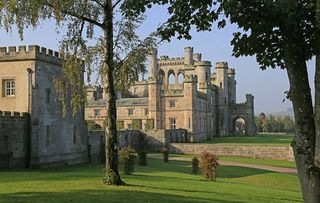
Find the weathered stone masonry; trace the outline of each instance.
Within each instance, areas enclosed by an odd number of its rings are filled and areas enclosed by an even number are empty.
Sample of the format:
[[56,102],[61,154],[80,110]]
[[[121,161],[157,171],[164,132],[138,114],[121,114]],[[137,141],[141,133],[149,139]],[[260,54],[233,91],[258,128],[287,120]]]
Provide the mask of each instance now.
[[30,143],[30,118],[28,113],[12,112],[7,112],[9,111],[4,112],[0,111],[0,168],[10,168],[23,167],[27,167],[30,161],[30,147],[28,147]]
[[[43,167],[64,164],[70,164],[86,162],[88,159],[87,149],[86,126],[84,118],[84,111],[80,110],[74,117],[72,114],[72,109],[70,105],[70,94],[67,95],[67,109],[65,118],[62,115],[62,107],[59,95],[54,85],[54,79],[62,79],[62,67],[63,59],[60,58],[59,53],[36,45],[27,46],[11,47],[0,47],[0,110],[5,111],[29,112],[30,116],[30,167]],[[4,134],[11,134],[6,129]]]

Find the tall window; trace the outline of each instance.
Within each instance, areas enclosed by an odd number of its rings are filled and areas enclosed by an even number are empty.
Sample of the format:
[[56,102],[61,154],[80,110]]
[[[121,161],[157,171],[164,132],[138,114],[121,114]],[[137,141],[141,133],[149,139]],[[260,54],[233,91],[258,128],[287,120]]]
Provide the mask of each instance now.
[[49,104],[50,102],[50,98],[51,92],[49,88],[47,88],[46,91],[46,103]]
[[15,94],[15,81],[13,80],[4,80],[4,85],[5,87],[4,92],[5,90],[4,95],[5,96],[14,96]]
[[169,107],[171,108],[175,108],[176,106],[176,101],[174,100],[170,100],[169,103]]
[[49,145],[52,141],[52,139],[50,131],[50,126],[46,126],[46,144]]
[[176,128],[176,119],[174,118],[170,118],[170,129],[175,130]]
[[129,116],[133,115],[133,109],[128,109],[128,116]]
[[145,109],[144,114],[147,115],[149,114],[149,109]]
[[76,126],[73,126],[73,143],[76,143],[77,141],[77,137]]

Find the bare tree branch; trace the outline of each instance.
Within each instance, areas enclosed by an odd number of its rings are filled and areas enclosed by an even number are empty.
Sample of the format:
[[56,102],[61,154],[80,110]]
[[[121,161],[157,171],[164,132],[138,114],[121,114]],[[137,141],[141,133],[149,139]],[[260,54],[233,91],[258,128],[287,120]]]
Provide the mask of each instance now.
[[[101,28],[105,27],[104,26],[103,24],[91,18],[77,14],[77,13],[67,10],[63,8],[60,9],[61,13],[67,14],[68,15],[82,20],[93,24]],[[47,1],[47,5],[52,8],[54,9],[55,8],[53,4]]]
[[97,3],[99,6],[104,7],[104,5],[98,0],[90,0],[93,2]]
[[119,4],[122,0],[119,0],[112,6],[112,10]]

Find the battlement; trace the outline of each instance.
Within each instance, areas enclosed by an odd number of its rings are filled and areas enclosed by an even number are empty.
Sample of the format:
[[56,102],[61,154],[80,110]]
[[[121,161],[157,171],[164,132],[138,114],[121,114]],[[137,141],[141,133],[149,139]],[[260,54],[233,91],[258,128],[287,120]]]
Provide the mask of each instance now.
[[18,112],[4,111],[0,111],[0,120],[1,118],[10,119],[24,119],[28,117],[29,115],[29,113],[25,112]]
[[235,74],[235,69],[231,68],[228,69],[228,74]]
[[184,57],[169,58],[168,56],[160,56],[160,60],[158,62],[160,67],[161,66],[169,66],[180,65],[184,65]]
[[0,61],[13,61],[32,60],[39,60],[51,63],[57,64],[61,64],[62,58],[62,54],[56,51],[35,45],[31,45],[29,46],[19,46],[18,49],[14,46],[4,47],[0,47]]
[[216,68],[228,68],[228,63],[226,62],[217,62],[216,64]]
[[195,65],[198,66],[210,66],[211,68],[211,62],[209,61],[195,61]]

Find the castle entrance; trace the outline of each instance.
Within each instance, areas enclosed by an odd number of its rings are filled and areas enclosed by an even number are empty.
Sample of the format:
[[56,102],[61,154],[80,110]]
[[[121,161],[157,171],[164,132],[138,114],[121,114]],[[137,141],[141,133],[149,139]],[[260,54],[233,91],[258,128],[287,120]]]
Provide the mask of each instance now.
[[246,129],[246,122],[244,118],[240,117],[239,117],[235,119],[234,122],[234,130],[233,128],[234,135],[239,136],[243,136],[247,134]]

